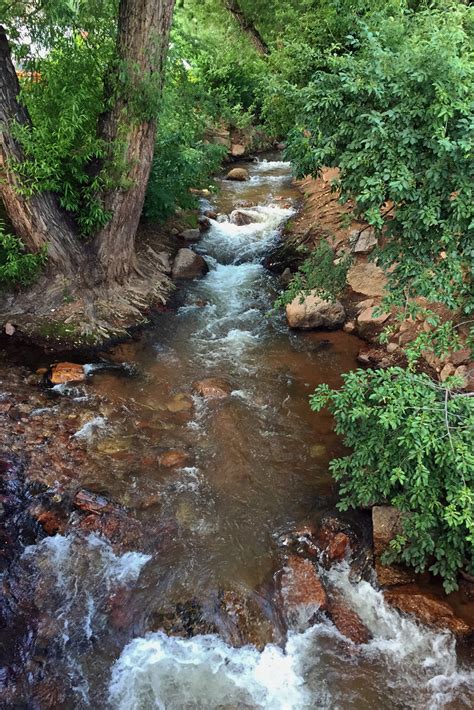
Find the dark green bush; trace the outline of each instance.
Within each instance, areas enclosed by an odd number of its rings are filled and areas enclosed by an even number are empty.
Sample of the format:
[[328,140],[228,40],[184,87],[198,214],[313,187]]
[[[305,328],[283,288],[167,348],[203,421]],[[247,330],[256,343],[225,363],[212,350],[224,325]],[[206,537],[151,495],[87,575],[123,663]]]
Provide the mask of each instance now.
[[399,560],[421,572],[427,569],[442,577],[447,592],[457,588],[457,577],[459,569],[474,574],[474,451],[472,447],[472,434],[474,430],[474,397],[455,390],[456,382],[439,385],[424,374],[418,374],[398,368],[383,371],[359,370],[344,375],[344,385],[339,391],[332,390],[326,385],[319,385],[311,399],[311,407],[316,412],[327,405],[335,418],[336,430],[353,453],[332,461],[329,469],[340,485],[340,509],[378,504],[392,504],[405,513],[403,534],[392,541],[388,561]]

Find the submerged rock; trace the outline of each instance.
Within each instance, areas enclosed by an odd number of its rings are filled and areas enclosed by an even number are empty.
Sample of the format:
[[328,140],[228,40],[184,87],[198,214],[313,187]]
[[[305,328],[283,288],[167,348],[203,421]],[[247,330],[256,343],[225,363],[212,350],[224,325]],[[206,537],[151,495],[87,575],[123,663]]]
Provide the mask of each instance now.
[[232,168],[226,176],[226,180],[237,181],[249,181],[249,173],[247,169],[243,168]]
[[158,460],[160,465],[167,468],[172,468],[180,466],[184,466],[190,460],[190,456],[186,452],[178,450],[169,450],[160,455]]
[[49,378],[51,383],[54,385],[59,384],[63,384],[71,382],[80,382],[86,380],[86,374],[83,365],[67,362],[61,362],[63,363],[58,363],[52,366]]
[[232,387],[230,383],[223,379],[217,378],[209,378],[193,383],[193,391],[200,396],[206,399],[223,399],[229,396],[232,390]]
[[320,328],[335,329],[342,325],[345,319],[345,311],[343,306],[340,301],[329,302],[312,293],[306,296],[297,296],[291,303],[286,306],[286,316],[288,324],[291,328],[302,329],[311,329]]
[[190,249],[184,248],[179,250],[172,267],[172,277],[175,279],[192,279],[205,275],[209,269],[209,268],[203,257],[197,254]]
[[87,490],[85,489],[80,489],[76,494],[74,498],[74,505],[81,510],[89,513],[93,513],[97,514],[116,510],[116,507],[111,504],[105,497]]

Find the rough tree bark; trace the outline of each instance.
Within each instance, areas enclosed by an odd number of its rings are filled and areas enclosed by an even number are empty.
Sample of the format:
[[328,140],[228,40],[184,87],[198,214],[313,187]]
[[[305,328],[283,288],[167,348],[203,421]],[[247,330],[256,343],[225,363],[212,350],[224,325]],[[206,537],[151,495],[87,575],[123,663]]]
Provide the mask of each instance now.
[[[98,234],[95,240],[99,269],[107,282],[124,282],[134,265],[135,236],[143,206],[146,188],[150,173],[156,136],[156,119],[134,115],[133,99],[119,93],[113,106],[103,122],[102,134],[113,150],[120,150],[120,159],[126,166],[126,172],[122,179],[127,186],[110,190],[104,199],[104,206],[112,215],[110,221]],[[168,46],[170,28],[175,0],[120,0],[117,44],[119,67],[128,73],[134,91],[138,91],[137,80],[146,82],[146,86],[153,86],[155,91],[161,93],[164,76],[164,67]]]
[[14,171],[8,169],[9,163],[21,163],[24,159],[22,149],[12,135],[11,126],[14,121],[24,125],[30,123],[26,109],[18,103],[19,84],[11,56],[11,52],[4,28],[0,25],[0,195],[8,215],[16,232],[30,252],[36,253],[47,245],[48,263],[67,275],[78,269],[83,260],[83,253],[72,225],[52,194],[44,191],[26,199],[19,190],[18,178]]
[[[135,236],[139,222],[152,163],[156,132],[156,118],[147,115],[137,116],[133,106],[133,97],[117,90],[111,109],[104,117],[101,133],[110,146],[111,159],[118,159],[125,170],[120,176],[121,187],[112,188],[103,196],[105,208],[111,212],[111,220],[96,236],[91,247],[86,248],[75,232],[73,223],[59,207],[54,195],[42,191],[28,199],[20,194],[18,177],[7,165],[25,160],[21,147],[12,135],[11,127],[14,122],[28,124],[30,120],[26,110],[18,101],[19,85],[5,31],[0,26],[0,196],[15,230],[28,249],[35,253],[47,244],[49,264],[58,272],[66,274],[76,273],[80,267],[90,275],[91,265],[85,267],[87,260],[94,259],[95,282],[107,284],[124,282],[130,274],[135,262]],[[147,87],[153,86],[155,93],[161,94],[164,76],[164,67],[175,0],[120,0],[117,32],[118,70],[128,72],[130,83],[128,94],[139,91],[139,81],[145,81]]]
[[258,52],[263,55],[267,55],[269,52],[269,48],[256,28],[250,20],[246,16],[242,10],[237,0],[224,0],[225,6],[235,19],[243,31],[248,37]]

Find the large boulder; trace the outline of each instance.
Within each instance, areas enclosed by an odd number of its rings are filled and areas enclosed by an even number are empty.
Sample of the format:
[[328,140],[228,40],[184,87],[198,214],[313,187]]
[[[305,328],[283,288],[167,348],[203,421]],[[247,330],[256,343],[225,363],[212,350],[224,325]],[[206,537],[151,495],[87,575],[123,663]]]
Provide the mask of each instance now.
[[240,182],[249,180],[249,173],[247,169],[243,168],[232,168],[226,176],[226,180],[236,181],[240,181]]
[[172,272],[172,277],[175,279],[191,279],[202,276],[208,272],[209,268],[203,257],[197,254],[190,249],[182,248],[178,252],[174,261]]
[[363,263],[357,263],[350,268],[347,277],[347,282],[355,292],[368,296],[383,296],[387,280],[385,275],[382,269],[371,262]]
[[288,324],[291,328],[300,329],[311,329],[320,328],[335,329],[339,327],[344,323],[345,317],[345,311],[343,306],[340,301],[328,302],[313,293],[303,297],[299,295],[289,304],[286,307],[286,316]]

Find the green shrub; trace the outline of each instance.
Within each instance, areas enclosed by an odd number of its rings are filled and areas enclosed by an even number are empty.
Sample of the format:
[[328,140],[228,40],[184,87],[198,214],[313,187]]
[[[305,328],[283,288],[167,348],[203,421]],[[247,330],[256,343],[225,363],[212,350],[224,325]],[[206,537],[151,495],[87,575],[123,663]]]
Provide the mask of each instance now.
[[407,12],[386,18],[376,31],[360,24],[352,35],[352,51],[341,54],[327,52],[325,65],[314,73],[311,81],[301,92],[298,123],[290,138],[288,152],[300,174],[317,173],[321,166],[339,166],[342,199],[354,198],[359,213],[378,230],[384,229],[387,244],[374,255],[379,263],[392,269],[389,274],[392,303],[405,304],[407,297],[422,296],[471,313],[474,309],[473,271],[474,267],[473,116],[474,66],[472,47],[474,9],[460,2],[441,3],[441,7],[416,13]]
[[353,450],[349,455],[333,460],[330,465],[331,473],[340,485],[340,509],[389,503],[405,513],[402,534],[392,541],[387,561],[399,560],[421,572],[427,569],[442,577],[447,592],[457,588],[457,576],[459,569],[474,574],[474,452],[472,448],[472,433],[474,429],[474,397],[455,390],[455,382],[442,385],[432,382],[428,376],[396,368],[383,371],[359,370],[344,375],[344,385],[339,391],[332,390],[326,385],[319,386],[311,398],[311,407],[316,412],[327,405],[334,416],[336,432],[342,435],[345,445]]
[[24,248],[21,242],[18,238],[7,232],[4,223],[0,221],[0,288],[17,284],[27,285],[33,281],[37,276],[46,259],[46,253],[42,252],[35,254],[27,253]]
[[349,255],[342,257],[336,265],[334,261],[334,253],[329,244],[323,239],[304,261],[293,276],[288,286],[281,294],[275,302],[275,307],[283,307],[299,295],[303,297],[313,291],[323,299],[332,301],[340,295],[346,284],[347,273],[352,261]]

